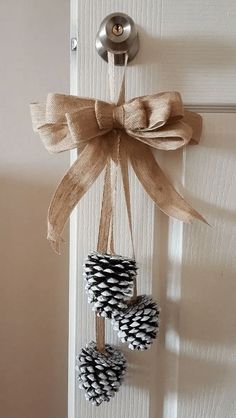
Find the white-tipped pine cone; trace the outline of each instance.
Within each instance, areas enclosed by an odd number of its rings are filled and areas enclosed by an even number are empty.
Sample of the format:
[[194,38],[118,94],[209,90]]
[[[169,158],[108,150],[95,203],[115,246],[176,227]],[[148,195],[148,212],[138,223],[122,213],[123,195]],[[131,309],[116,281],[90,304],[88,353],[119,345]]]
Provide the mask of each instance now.
[[134,260],[117,255],[104,254],[95,252],[92,252],[88,257],[84,265],[84,276],[86,280],[86,290],[88,294],[88,301],[93,304],[93,310],[95,310],[99,316],[111,318],[122,310],[126,308],[125,301],[132,297],[134,277],[136,276],[137,268]]
[[84,348],[78,357],[78,363],[76,367],[78,374],[79,387],[84,390],[86,399],[98,406],[104,401],[108,402],[115,394],[119,389],[124,377],[126,369],[126,360],[122,353],[117,348],[105,344],[106,354],[100,353],[96,348],[96,343],[92,341]]
[[113,322],[114,330],[118,331],[118,336],[120,337],[122,342],[127,342],[130,349],[144,350],[150,347],[150,346],[157,335],[159,327],[159,319],[160,309],[156,302],[149,296],[145,295],[142,295],[137,298],[135,302],[129,305],[120,313],[115,316]]

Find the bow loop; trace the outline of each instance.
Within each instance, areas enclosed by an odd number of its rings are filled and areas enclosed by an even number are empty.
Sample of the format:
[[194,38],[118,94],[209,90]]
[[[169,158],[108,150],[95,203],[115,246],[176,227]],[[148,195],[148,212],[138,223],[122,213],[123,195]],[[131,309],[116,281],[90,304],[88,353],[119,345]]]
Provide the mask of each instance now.
[[99,128],[94,107],[84,107],[79,110],[72,113],[66,113],[66,117],[67,123],[71,136],[72,140],[76,141],[79,144],[86,144],[90,140],[105,133],[105,130],[99,130]]
[[181,97],[178,92],[165,92],[149,96],[144,96],[140,98],[144,105],[146,110],[148,121],[148,126],[144,131],[156,130],[169,123],[182,119],[184,115],[184,109]]
[[70,95],[60,94],[49,93],[47,97],[46,108],[46,113],[45,117],[46,123],[57,123],[62,122],[60,123],[66,122],[66,114],[75,112],[81,109],[81,108],[90,107],[94,106],[95,99],[81,98],[77,96]]

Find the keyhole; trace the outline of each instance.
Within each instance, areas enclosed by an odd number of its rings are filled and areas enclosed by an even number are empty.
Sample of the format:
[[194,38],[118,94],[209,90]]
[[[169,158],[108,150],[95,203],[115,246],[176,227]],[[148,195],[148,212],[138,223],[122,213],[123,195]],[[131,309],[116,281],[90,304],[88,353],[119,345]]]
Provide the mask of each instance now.
[[120,24],[115,24],[112,29],[113,34],[117,36],[119,36],[123,34],[123,30],[124,30],[122,25]]

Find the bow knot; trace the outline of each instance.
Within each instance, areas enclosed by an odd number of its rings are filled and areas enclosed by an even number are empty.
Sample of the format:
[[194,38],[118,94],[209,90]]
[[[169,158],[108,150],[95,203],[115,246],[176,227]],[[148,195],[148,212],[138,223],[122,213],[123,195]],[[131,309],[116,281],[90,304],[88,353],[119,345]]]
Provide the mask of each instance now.
[[124,104],[120,105],[116,105],[98,100],[95,101],[95,106],[94,106],[97,123],[100,130],[104,130],[121,129],[137,131],[138,130],[147,128],[147,123],[146,110],[142,101],[138,99],[134,99],[134,100]]

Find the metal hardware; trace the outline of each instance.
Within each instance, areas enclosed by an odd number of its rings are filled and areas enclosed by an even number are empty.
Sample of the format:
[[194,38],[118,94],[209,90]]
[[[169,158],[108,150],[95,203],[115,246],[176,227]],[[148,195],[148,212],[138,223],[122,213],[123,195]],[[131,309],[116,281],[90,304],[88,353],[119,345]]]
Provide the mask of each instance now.
[[72,39],[71,37],[71,51],[76,51],[77,50],[78,42],[77,38],[73,37]]
[[123,34],[124,30],[123,26],[120,24],[115,24],[112,29],[113,34],[117,36],[119,36]]
[[135,25],[133,20],[127,14],[121,13],[112,13],[105,18],[102,22],[96,37],[95,46],[99,55],[105,60],[108,61],[107,54],[108,51],[114,53],[115,59],[115,65],[124,65],[125,52],[128,54],[128,61],[131,61],[136,55],[139,49],[139,42],[138,33]]

